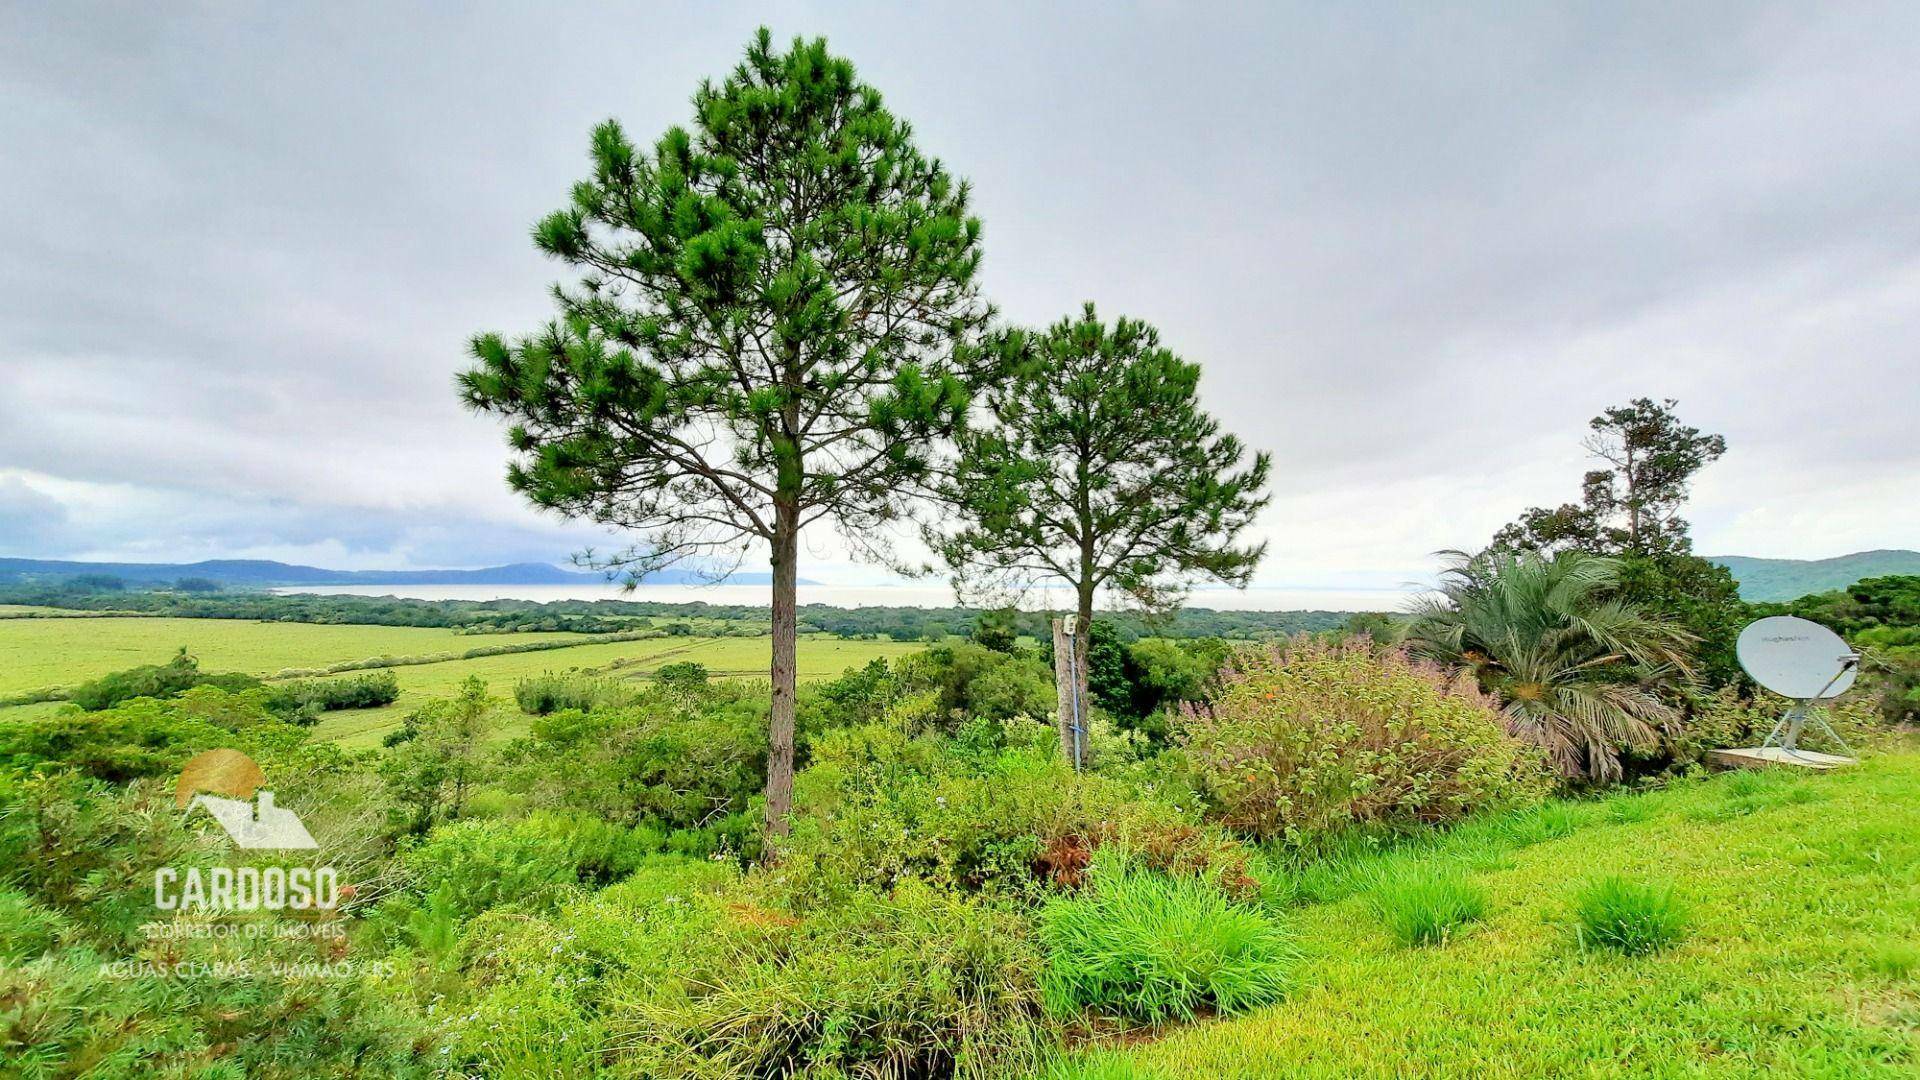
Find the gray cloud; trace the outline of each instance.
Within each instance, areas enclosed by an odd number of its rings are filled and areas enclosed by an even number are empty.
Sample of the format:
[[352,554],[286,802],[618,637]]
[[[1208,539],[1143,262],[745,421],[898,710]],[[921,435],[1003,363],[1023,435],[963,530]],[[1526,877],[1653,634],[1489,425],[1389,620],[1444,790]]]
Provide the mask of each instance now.
[[64,506],[57,500],[29,486],[17,477],[0,476],[0,550],[32,550],[63,547],[72,540],[65,534],[68,515]]
[[[587,129],[612,114],[643,136],[685,119],[692,87],[729,67],[753,26],[829,36],[916,126],[923,144],[973,181],[987,230],[986,287],[1011,319],[1047,322],[1085,300],[1157,322],[1169,343],[1205,365],[1207,400],[1231,428],[1278,458],[1267,581],[1327,584],[1397,579],[1426,571],[1431,549],[1475,544],[1522,506],[1572,497],[1586,418],[1637,394],[1680,397],[1688,420],[1728,435],[1734,450],[1701,480],[1693,516],[1703,550],[1805,556],[1920,543],[1912,417],[1920,410],[1920,74],[1920,10],[1908,5],[1567,5],[1496,9],[1043,5],[680,7],[611,4],[465,12],[342,4],[304,10],[17,4],[0,11],[0,326],[0,500],[11,552],[176,557],[283,550],[362,566],[560,558],[591,536],[523,509],[502,487],[499,432],[459,409],[450,385],[470,333],[535,325],[552,272],[525,236],[582,170]],[[829,579],[843,552],[826,538],[809,544],[810,576]]]

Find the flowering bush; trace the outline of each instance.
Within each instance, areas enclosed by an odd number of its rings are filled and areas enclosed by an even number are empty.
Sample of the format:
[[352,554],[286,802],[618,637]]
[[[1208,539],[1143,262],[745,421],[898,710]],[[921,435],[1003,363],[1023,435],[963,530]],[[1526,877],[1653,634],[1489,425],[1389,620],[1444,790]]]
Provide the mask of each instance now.
[[1475,811],[1538,802],[1549,791],[1550,780],[1539,752],[1508,735],[1496,704],[1476,688],[1398,650],[1378,651],[1365,640],[1329,645],[1302,636],[1287,644],[1238,656],[1215,702],[1185,707],[1178,734],[1198,783],[1218,819],[1232,828],[1294,842],[1355,824],[1445,823]]

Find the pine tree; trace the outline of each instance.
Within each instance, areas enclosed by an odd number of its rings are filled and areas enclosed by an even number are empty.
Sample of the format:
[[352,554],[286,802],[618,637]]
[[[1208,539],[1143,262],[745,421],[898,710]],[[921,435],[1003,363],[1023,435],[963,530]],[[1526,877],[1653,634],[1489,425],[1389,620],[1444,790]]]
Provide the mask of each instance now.
[[590,175],[573,188],[571,205],[546,217],[535,230],[536,245],[580,274],[553,290],[560,315],[542,331],[513,341],[487,333],[472,343],[477,364],[461,378],[468,405],[512,420],[509,483],[538,506],[638,533],[633,548],[597,562],[634,580],[683,558],[724,573],[755,549],[768,551],[772,569],[772,695],[766,815],[769,831],[784,832],[790,804],[794,746],[797,553],[802,530],[823,519],[835,522],[857,543],[874,543],[880,526],[900,516],[903,487],[927,473],[929,445],[958,423],[968,407],[970,375],[955,363],[990,314],[975,289],[981,226],[968,210],[969,188],[916,148],[909,130],[821,39],[777,50],[763,28],[732,75],[695,93],[693,126],[671,128],[645,153],[611,120],[593,131]]
[[[1079,318],[1063,319],[1044,332],[999,331],[986,342],[985,352],[1003,374],[981,393],[986,419],[958,436],[959,453],[938,484],[943,499],[957,509],[961,523],[928,536],[962,587],[1024,587],[1053,579],[1074,589],[1078,614],[1076,652],[1086,658],[1096,596],[1105,590],[1123,594],[1151,609],[1170,608],[1191,584],[1208,579],[1244,586],[1264,552],[1264,544],[1235,545],[1236,539],[1266,503],[1267,454],[1252,455],[1198,405],[1199,368],[1161,346],[1156,329],[1125,317],[1108,326],[1088,303]],[[1087,666],[1079,666],[1081,701],[1087,699]]]

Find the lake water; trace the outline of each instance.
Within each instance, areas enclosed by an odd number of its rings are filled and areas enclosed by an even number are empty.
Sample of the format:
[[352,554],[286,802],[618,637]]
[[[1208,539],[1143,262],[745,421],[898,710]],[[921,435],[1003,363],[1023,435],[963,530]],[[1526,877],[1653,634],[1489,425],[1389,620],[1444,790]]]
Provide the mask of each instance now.
[[[642,585],[629,592],[613,585],[393,585],[306,586],[275,589],[280,593],[381,596],[428,600],[479,600],[510,599],[540,601],[608,599],[668,603],[703,602],[718,605],[766,606],[770,600],[768,585]],[[1244,590],[1208,589],[1192,592],[1185,603],[1187,607],[1227,610],[1298,611],[1303,610],[1363,611],[1395,611],[1404,609],[1416,594],[1416,590],[1255,587]],[[874,606],[942,608],[954,606],[954,595],[947,586],[864,586],[800,585],[798,601],[847,608]],[[1020,606],[1031,609],[1072,607],[1072,594],[1063,588],[1029,592]]]

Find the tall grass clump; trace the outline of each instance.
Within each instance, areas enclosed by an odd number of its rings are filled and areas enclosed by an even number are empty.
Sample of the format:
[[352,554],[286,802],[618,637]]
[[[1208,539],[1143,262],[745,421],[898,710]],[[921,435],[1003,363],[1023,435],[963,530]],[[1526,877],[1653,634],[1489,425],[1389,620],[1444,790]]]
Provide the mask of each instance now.
[[1582,890],[1575,899],[1576,932],[1582,948],[1605,948],[1629,955],[1641,955],[1667,948],[1684,938],[1689,920],[1685,906],[1669,885],[1637,882],[1617,875],[1599,879]]
[[618,688],[608,680],[572,674],[558,674],[550,672],[520,680],[516,685],[514,694],[517,705],[527,715],[542,716],[565,710],[590,711],[598,705],[607,704],[618,695]]
[[1234,901],[1201,877],[1166,877],[1116,852],[1104,851],[1095,856],[1088,889],[1079,895],[1052,899],[1040,913],[1040,938],[1048,957],[1041,988],[1047,1009],[1058,1016],[1092,1012],[1150,1022],[1173,1018],[1190,1019],[1205,1009],[1232,1012],[1276,1001],[1285,993],[1295,952],[1282,926],[1262,909]]
[[1486,893],[1469,879],[1463,871],[1449,866],[1402,862],[1384,866],[1377,874],[1368,898],[1390,933],[1403,945],[1421,946],[1444,942],[1462,927],[1483,918],[1487,905]]

